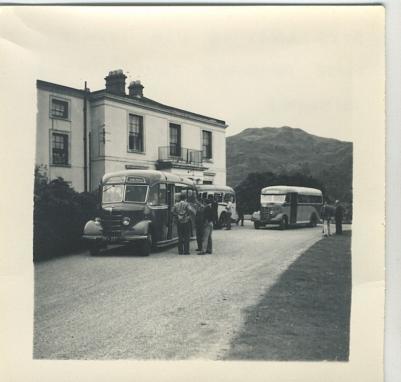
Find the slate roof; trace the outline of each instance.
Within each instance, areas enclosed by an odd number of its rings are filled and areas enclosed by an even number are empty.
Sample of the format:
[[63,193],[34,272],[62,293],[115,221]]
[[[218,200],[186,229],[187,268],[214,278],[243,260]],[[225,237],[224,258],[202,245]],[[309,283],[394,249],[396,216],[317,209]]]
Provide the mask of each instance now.
[[[104,98],[108,98],[115,101],[133,105],[180,117],[194,120],[213,125],[222,128],[227,128],[225,121],[214,118],[182,109],[166,105],[146,97],[134,97],[127,95],[116,95],[106,91],[106,89],[96,91],[92,92],[88,91],[89,100],[93,101]],[[52,92],[57,92],[82,98],[85,96],[85,90],[81,89],[78,89],[41,80],[37,80],[37,88]]]

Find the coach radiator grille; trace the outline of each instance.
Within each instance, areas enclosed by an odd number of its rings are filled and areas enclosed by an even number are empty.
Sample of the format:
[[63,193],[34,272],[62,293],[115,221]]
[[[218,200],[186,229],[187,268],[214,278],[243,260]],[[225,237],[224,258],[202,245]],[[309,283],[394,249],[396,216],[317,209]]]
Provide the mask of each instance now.
[[261,216],[260,214],[261,220],[268,220],[269,218],[269,208],[265,207],[262,207],[261,210]]
[[103,231],[106,236],[113,237],[119,237],[121,236],[122,228],[122,221],[123,215],[119,212],[113,212],[115,211],[109,212],[105,211],[104,215],[102,217],[102,221]]

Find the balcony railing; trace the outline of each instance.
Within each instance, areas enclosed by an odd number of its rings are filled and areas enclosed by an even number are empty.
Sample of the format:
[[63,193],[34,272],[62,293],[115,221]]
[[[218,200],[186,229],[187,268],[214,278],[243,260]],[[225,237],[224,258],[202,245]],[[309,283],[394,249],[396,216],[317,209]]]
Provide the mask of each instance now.
[[177,145],[167,146],[159,147],[159,161],[170,161],[173,163],[196,166],[198,167],[202,166],[202,151],[198,150],[191,149],[175,146]]

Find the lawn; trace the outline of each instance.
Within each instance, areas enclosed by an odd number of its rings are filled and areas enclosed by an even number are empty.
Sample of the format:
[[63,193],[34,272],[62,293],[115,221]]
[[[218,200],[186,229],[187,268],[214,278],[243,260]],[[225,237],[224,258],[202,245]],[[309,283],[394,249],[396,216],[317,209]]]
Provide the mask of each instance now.
[[258,305],[249,308],[245,313],[245,323],[243,328],[231,343],[231,347],[224,359],[265,360],[311,361],[317,360],[347,361],[349,356],[351,289],[351,231],[345,231],[343,235],[334,235],[319,241],[298,258],[283,274],[274,286],[267,292]]

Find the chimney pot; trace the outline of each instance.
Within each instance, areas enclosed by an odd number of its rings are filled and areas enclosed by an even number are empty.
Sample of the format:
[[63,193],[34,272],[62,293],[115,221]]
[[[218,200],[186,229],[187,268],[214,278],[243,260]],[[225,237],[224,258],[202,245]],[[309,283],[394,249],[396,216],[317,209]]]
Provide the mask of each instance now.
[[137,81],[132,81],[129,86],[129,96],[138,98],[143,97],[143,89],[144,87],[139,80],[135,80]]
[[127,77],[123,72],[123,70],[119,69],[118,70],[114,70],[109,72],[108,76],[105,77],[106,85],[106,91],[117,95],[126,95],[125,86],[125,81]]

